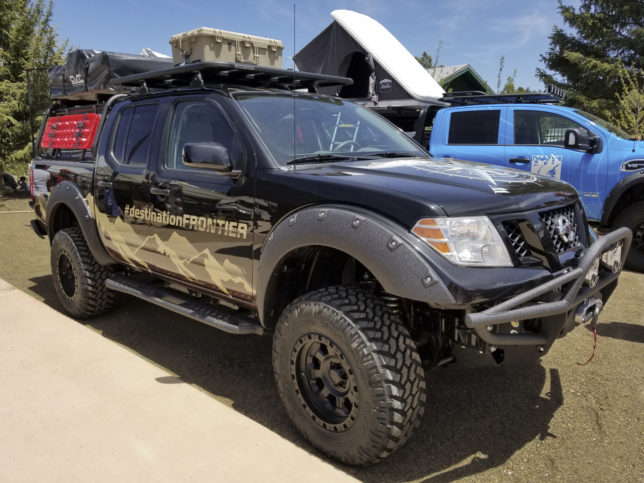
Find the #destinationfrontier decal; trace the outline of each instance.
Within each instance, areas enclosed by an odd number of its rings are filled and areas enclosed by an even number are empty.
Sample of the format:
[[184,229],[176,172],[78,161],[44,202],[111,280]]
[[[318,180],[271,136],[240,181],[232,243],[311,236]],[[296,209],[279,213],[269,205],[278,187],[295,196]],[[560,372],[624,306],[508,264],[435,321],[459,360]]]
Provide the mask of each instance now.
[[134,206],[126,205],[124,211],[125,215],[140,221],[144,221],[150,223],[159,223],[165,225],[171,225],[180,228],[191,229],[196,231],[207,232],[237,238],[247,239],[248,227],[247,223],[228,221],[223,219],[191,215],[190,214],[174,215],[166,211],[162,211],[152,210],[148,208],[143,209],[135,208]]
[[[231,290],[248,298],[252,297],[254,293],[250,282],[251,276],[230,257],[224,256],[217,257],[208,248],[200,249],[190,240],[175,230],[168,239],[162,239],[155,231],[154,222],[163,223],[164,213],[168,215],[168,225],[170,218],[169,213],[150,210],[146,220],[146,210],[126,205],[126,215],[148,222],[146,227],[138,227],[126,222],[120,217],[114,217],[97,210],[95,214],[100,234],[107,248],[114,251],[125,263],[150,271],[162,271],[171,273],[194,284],[208,285],[230,296]],[[94,206],[93,196],[89,193],[86,198],[89,206]],[[184,217],[173,215],[175,227],[179,218],[183,224]],[[190,218],[186,226],[190,228]],[[225,225],[220,232],[225,233]],[[228,227],[228,236],[232,236]],[[197,231],[200,224],[197,220]],[[239,235],[239,225],[236,230]]]

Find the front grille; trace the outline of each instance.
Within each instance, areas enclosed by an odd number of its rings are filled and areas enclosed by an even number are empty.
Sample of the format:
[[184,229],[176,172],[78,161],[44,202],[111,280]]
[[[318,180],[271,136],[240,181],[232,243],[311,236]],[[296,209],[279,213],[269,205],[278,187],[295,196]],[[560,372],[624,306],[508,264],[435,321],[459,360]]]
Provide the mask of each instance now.
[[520,230],[519,225],[515,222],[509,221],[507,222],[503,222],[503,227],[505,228],[506,234],[513,250],[516,255],[521,259],[529,254],[529,249],[525,239],[523,235]]
[[519,214],[500,216],[494,220],[500,227],[509,252],[519,266],[530,266],[541,265],[552,271],[573,265],[578,252],[585,247],[588,240],[584,231],[583,216],[577,203],[542,211],[530,211]]
[[580,247],[580,241],[579,226],[574,205],[543,212],[539,215],[544,227],[548,233],[554,249],[558,255]]

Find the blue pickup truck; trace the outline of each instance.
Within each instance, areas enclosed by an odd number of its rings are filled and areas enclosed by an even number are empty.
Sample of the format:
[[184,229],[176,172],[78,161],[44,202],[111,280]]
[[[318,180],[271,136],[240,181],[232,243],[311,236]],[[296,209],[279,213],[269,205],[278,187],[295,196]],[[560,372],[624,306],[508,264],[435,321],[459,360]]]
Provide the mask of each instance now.
[[633,231],[633,241],[626,265],[635,270],[644,271],[644,141],[638,141],[606,121],[583,111],[557,105],[512,103],[456,106],[438,109],[433,120],[429,142],[430,154],[439,157],[449,157],[506,166],[566,181],[576,188],[580,195],[589,221],[596,223],[600,229],[627,226]]

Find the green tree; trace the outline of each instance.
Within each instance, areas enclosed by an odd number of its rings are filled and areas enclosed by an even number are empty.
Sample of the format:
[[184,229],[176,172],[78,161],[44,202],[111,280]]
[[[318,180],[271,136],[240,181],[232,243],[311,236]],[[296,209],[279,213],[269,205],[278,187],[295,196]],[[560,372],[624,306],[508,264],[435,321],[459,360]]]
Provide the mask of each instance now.
[[497,93],[500,93],[501,89],[502,78],[504,66],[504,56],[501,56],[499,64],[499,69],[497,79],[497,84],[496,89]]
[[644,138],[644,90],[641,82],[644,75],[643,71],[631,71],[624,69],[620,76],[621,87],[621,91],[618,95],[618,102],[617,109],[613,110],[608,117],[610,121],[616,124],[630,134],[640,140]]
[[500,94],[518,94],[530,92],[530,89],[520,86],[515,88],[515,84],[517,72],[515,68],[512,75],[507,77],[506,81],[504,85],[498,92]]
[[497,94],[518,94],[528,92],[530,92],[530,89],[522,87],[515,87],[515,84],[517,72],[516,68],[513,72],[513,74],[507,77],[505,84],[504,83],[502,87],[502,81],[504,66],[504,56],[501,56],[499,64],[499,69],[497,79]]
[[438,62],[441,50],[442,50],[443,42],[444,41],[440,40],[435,54],[434,58],[425,51],[424,50],[420,57],[414,57],[420,63],[423,68],[428,69],[439,67]]
[[26,170],[26,163],[30,160],[32,152],[31,143],[32,136],[27,83],[28,74],[31,81],[32,104],[35,112],[35,128],[37,129],[43,113],[49,103],[49,95],[46,68],[62,60],[65,45],[60,46],[57,41],[57,35],[51,24],[53,9],[52,0],[1,0],[0,5],[0,170],[11,170],[23,174]]
[[[644,67],[644,2],[640,0],[582,0],[578,8],[564,4],[559,0],[559,11],[566,27],[555,26],[550,36],[550,46],[546,53],[540,56],[545,68],[537,68],[537,77],[546,84],[553,83],[567,92],[567,103],[606,118],[614,114],[620,97],[624,92],[624,84],[621,79],[626,68],[640,73]],[[637,81],[641,87],[641,76]]]
[[433,66],[433,60],[431,56],[425,51],[423,51],[422,55],[419,57],[415,57],[418,62],[420,63],[423,68],[428,69],[432,68]]

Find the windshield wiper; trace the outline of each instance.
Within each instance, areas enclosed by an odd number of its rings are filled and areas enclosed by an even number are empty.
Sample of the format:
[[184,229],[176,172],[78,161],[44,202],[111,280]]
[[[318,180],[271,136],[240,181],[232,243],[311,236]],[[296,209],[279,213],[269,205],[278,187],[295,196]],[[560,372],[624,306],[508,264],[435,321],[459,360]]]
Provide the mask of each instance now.
[[345,154],[341,155],[335,154],[317,154],[315,155],[310,155],[299,157],[287,162],[286,165],[291,165],[313,163],[322,163],[340,161],[356,160],[365,159],[371,159],[367,156],[352,156]]
[[380,152],[366,155],[370,158],[368,159],[379,158],[395,158],[414,157],[418,157],[419,153],[400,151],[402,152],[392,151],[386,151],[384,152]]

